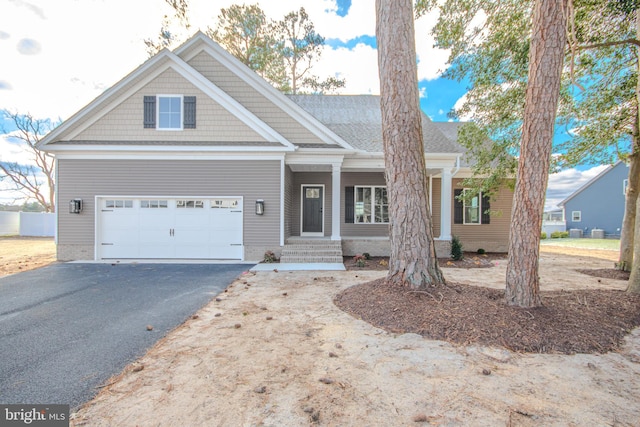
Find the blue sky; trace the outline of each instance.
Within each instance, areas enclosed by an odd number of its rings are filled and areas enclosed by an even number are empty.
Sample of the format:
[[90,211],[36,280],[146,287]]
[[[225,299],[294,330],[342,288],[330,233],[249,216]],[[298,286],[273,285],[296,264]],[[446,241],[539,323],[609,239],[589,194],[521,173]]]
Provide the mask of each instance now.
[[[164,0],[0,0],[0,108],[23,113],[29,112],[39,118],[66,119],[146,60],[147,56],[143,40],[157,35],[164,14],[172,14]],[[262,0],[257,3],[271,19],[279,19],[289,12],[304,6],[316,29],[326,40],[326,47],[314,71],[322,77],[331,75],[347,79],[345,94],[379,94],[375,34],[375,10],[373,0]],[[425,16],[416,21],[416,41],[421,107],[435,121],[448,121],[447,114],[467,90],[466,84],[440,78],[446,66],[447,52],[434,48],[429,32],[435,20],[435,16]],[[191,28],[187,31],[177,27],[172,29],[182,42],[199,29],[214,26],[220,9],[241,2],[230,0],[189,0]],[[554,191],[549,206],[565,197],[600,170],[582,168],[550,176],[550,186]],[[4,138],[0,138],[0,160],[29,162],[24,154]],[[5,129],[11,123],[3,121]]]

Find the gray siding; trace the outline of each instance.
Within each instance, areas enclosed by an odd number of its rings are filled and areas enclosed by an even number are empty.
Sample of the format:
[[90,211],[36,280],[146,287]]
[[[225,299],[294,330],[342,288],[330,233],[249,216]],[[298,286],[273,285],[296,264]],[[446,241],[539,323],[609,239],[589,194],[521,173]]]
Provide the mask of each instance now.
[[[623,191],[623,181],[628,178],[628,167],[624,162],[620,162],[614,167],[603,174],[573,196],[570,200],[566,201],[564,207],[565,211],[566,229],[583,229],[583,236],[591,237],[591,230],[595,228],[604,230],[606,235],[614,235],[619,236],[624,214],[625,198]],[[572,221],[572,211],[581,211],[581,222]]]
[[[280,238],[280,161],[201,160],[63,160],[58,160],[58,198],[62,207],[58,214],[58,244],[63,245],[93,246],[95,233],[95,196],[104,195],[141,196],[244,196],[244,245],[256,247],[278,249]],[[80,215],[68,213],[68,209],[64,209],[68,201],[79,197],[84,203],[84,210]],[[255,199],[265,199],[265,214],[261,217],[254,214]]]

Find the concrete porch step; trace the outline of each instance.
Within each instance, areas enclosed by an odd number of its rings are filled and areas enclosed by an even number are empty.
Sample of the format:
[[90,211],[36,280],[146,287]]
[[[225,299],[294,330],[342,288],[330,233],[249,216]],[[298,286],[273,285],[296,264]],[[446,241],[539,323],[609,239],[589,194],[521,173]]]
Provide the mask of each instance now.
[[334,241],[323,239],[289,239],[283,248],[280,260],[281,263],[343,263],[342,252],[342,245],[340,241]]

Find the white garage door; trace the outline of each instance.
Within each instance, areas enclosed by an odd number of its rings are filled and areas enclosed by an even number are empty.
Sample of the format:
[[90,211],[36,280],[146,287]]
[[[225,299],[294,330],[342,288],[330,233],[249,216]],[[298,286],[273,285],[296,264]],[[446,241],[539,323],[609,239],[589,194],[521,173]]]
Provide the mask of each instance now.
[[243,259],[243,206],[241,197],[196,198],[110,198],[98,198],[98,229],[98,244],[99,258],[172,259]]

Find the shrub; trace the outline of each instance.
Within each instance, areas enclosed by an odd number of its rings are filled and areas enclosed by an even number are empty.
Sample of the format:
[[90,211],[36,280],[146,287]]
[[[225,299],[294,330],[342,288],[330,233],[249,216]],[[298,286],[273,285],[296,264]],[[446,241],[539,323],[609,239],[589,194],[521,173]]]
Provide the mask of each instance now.
[[482,255],[486,254],[486,252],[483,248],[479,248],[477,251],[477,254]]
[[563,231],[565,232],[560,232],[560,238],[568,238],[569,236],[569,232],[567,231]]
[[361,255],[367,260],[371,260],[371,257],[369,253],[367,252],[365,252]]
[[457,236],[452,236],[451,245],[451,258],[456,261],[464,259],[463,258],[463,246],[462,244]]
[[560,231],[555,231],[551,233],[551,238],[568,238],[569,236],[569,232],[567,231],[562,232]]
[[541,238],[542,240],[547,239],[547,234],[546,232],[542,232],[541,234]]
[[366,265],[366,258],[364,255],[358,254],[353,258],[357,267],[365,267]]
[[273,251],[266,251],[264,255],[263,262],[266,263],[272,263],[276,261],[277,259]]

